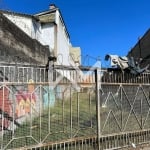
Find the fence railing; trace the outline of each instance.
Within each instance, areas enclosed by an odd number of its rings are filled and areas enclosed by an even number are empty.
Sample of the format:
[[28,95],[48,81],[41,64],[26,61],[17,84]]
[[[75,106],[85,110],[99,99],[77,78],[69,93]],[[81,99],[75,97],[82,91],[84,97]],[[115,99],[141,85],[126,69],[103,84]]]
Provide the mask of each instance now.
[[102,78],[102,82],[105,83],[129,83],[127,84],[131,83],[144,84],[149,84],[150,82],[150,72],[147,72],[139,74],[133,74],[123,71],[119,70],[117,71],[113,70],[115,71],[111,71],[103,70],[102,73],[103,74]]
[[[95,83],[95,74],[94,70],[96,70],[96,68],[88,67],[78,67],[58,66],[54,66],[52,70],[48,72],[48,68],[44,66],[28,65],[13,65],[3,64],[5,65],[0,65],[0,81],[3,82],[10,82],[27,83],[31,81],[33,81],[37,83],[43,82],[47,82],[51,81],[48,78],[48,74],[50,74],[52,78],[51,82],[55,82],[56,81],[63,84],[74,82],[84,84],[90,84]],[[115,71],[115,70],[110,71],[106,70],[101,70],[101,74],[99,75],[101,79],[101,83],[134,83],[149,84],[150,82],[150,72],[146,73],[142,73],[137,75],[133,74],[123,71],[119,70]]]
[[92,150],[99,149],[97,150],[113,149],[145,143],[150,140],[150,100],[149,73],[143,74],[136,76],[120,72],[110,72],[104,71],[97,68],[82,67],[82,68],[59,66],[55,66],[48,70],[44,67],[36,66],[8,66],[4,65],[0,67],[1,76],[0,89],[0,143],[1,149],[37,149],[42,148],[54,150],[66,150],[64,149],[76,150],[81,149]]
[[48,72],[44,66],[29,66],[25,65],[27,66],[16,65],[18,66],[14,65],[4,65],[0,66],[0,81],[2,82],[6,82],[23,83],[27,83],[32,81],[33,82],[48,82]]

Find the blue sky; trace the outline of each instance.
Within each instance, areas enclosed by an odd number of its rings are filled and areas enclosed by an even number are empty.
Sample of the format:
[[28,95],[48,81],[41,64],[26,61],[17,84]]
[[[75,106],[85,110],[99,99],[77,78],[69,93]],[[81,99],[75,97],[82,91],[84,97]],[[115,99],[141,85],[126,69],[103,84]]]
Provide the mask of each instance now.
[[[44,10],[48,10],[49,4],[54,3],[58,7],[59,7],[61,11],[70,36],[71,42],[73,46],[81,46],[83,56],[89,55],[87,56],[89,57],[88,61],[93,58],[100,57],[102,61],[107,53],[112,54],[117,54],[121,56],[125,56],[128,52],[137,42],[139,37],[142,37],[147,30],[149,29],[150,25],[150,0],[51,0],[39,0],[35,1],[29,0],[0,0],[0,8],[1,8],[18,12],[30,14],[34,14],[40,12]],[[86,64],[86,58],[88,57],[83,57],[83,60]],[[103,61],[103,65],[107,65],[107,62]]]

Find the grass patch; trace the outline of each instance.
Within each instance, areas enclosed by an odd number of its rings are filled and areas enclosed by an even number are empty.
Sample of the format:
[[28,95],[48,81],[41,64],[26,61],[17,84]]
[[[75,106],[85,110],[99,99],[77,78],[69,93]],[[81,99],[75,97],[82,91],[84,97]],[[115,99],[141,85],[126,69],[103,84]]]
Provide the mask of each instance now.
[[[15,129],[14,133],[9,131],[4,134],[3,139],[3,145],[7,145],[9,141],[11,141],[7,148],[13,148],[32,145],[42,142],[43,143],[56,141],[70,138],[93,134],[95,132],[96,128],[95,117],[96,112],[96,108],[95,97],[93,93],[74,93],[70,96],[72,97],[67,97],[62,100],[57,99],[54,106],[50,107],[42,105],[42,107],[41,112],[36,113],[36,117],[30,118],[30,115],[26,120],[21,126]],[[15,139],[12,141],[10,140]]]

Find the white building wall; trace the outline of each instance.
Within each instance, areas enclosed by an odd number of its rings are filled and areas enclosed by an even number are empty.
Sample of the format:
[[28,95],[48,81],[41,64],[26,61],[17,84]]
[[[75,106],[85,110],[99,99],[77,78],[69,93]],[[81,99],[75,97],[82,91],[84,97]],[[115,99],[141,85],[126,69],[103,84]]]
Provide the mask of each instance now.
[[32,28],[33,30],[32,18],[22,16],[10,14],[6,14],[4,13],[5,16],[15,24],[22,30],[31,37],[34,38],[35,38],[35,34],[33,34]]
[[57,31],[57,48],[58,62],[56,63],[65,65],[69,66],[70,65],[69,56],[69,46],[70,48],[69,38],[66,34],[65,31],[65,27],[62,21],[61,20],[59,13],[57,11],[56,15]]
[[[44,32],[42,32],[41,24],[32,18],[18,15],[4,13],[5,16],[16,25],[29,36],[33,39],[34,39],[38,40],[41,44],[46,45],[51,45],[49,44],[48,43],[48,39],[47,41],[45,37],[47,36],[47,33],[45,31],[44,29]],[[45,34],[46,34],[45,36],[44,37],[43,33]]]
[[57,55],[58,55],[63,58],[62,59],[61,61],[63,61],[59,63],[62,63],[64,65],[69,65],[69,45],[67,39],[65,37],[63,29],[60,27],[58,28],[57,39]]
[[48,45],[51,51],[52,50],[54,49],[54,25],[50,23],[48,23],[41,26],[41,40],[44,45]]
[[37,39],[39,41],[41,41],[41,35],[42,33],[41,28],[41,24],[35,20],[32,19],[31,32],[31,37]]

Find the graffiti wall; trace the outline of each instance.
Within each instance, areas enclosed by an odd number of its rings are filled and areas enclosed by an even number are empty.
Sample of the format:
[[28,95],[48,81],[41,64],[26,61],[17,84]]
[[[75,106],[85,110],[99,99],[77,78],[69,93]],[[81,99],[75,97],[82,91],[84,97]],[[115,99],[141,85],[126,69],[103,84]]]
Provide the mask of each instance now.
[[9,89],[5,87],[1,87],[3,88],[0,88],[0,123],[1,127],[0,125],[0,130],[4,129],[4,130],[8,128],[9,126],[10,119],[11,120],[13,120],[11,116],[12,116],[12,107],[11,100],[9,98]]
[[50,107],[54,106],[55,101],[55,97],[54,90],[48,86],[45,86],[37,85],[33,82],[35,81],[30,80],[30,81],[28,84],[24,85],[2,86],[0,89],[0,130],[11,130],[12,123],[13,123],[15,128],[24,122],[25,119],[30,116],[31,112],[34,119],[34,114],[37,115],[38,115],[39,111],[42,110],[40,107],[47,108],[45,107]]
[[16,91],[15,97],[16,99],[16,116],[19,117],[23,116],[29,113],[30,113],[32,108],[35,108],[36,100],[36,93],[34,92],[35,86],[33,82],[32,81],[30,85],[30,82],[25,89],[25,87],[19,87]]

